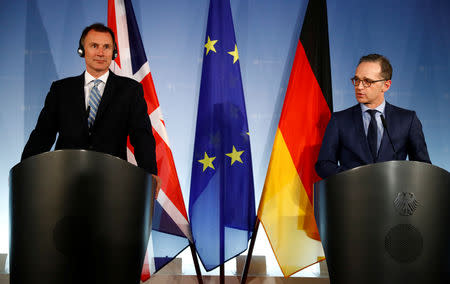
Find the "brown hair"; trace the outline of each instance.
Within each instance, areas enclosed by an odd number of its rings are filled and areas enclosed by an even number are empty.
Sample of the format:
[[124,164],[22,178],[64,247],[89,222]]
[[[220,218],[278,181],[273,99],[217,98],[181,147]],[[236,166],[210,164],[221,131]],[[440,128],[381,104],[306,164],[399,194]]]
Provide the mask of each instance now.
[[381,76],[384,78],[382,79],[391,80],[393,70],[389,60],[386,57],[379,54],[371,54],[363,56],[362,56],[359,61],[358,65],[364,62],[376,62],[380,63],[381,69]]
[[113,49],[116,50],[117,48],[117,46],[115,40],[114,32],[108,27],[101,23],[95,23],[91,25],[86,27],[83,31],[80,38],[79,43],[79,47],[84,49],[84,41],[89,31],[93,30],[99,32],[107,32],[111,35],[113,43]]

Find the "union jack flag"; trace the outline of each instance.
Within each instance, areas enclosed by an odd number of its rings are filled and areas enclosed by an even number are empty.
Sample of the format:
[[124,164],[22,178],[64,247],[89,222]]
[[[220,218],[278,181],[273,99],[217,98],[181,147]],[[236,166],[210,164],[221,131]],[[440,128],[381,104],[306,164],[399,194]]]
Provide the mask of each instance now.
[[[151,121],[153,134],[156,141],[156,154],[158,174],[161,179],[161,189],[157,194],[152,223],[152,230],[142,271],[141,280],[146,281],[150,276],[161,268],[187,247],[192,239],[185,206],[172,154],[161,110],[156,93],[151,74],[132,5],[131,0],[108,0],[108,26],[114,31],[119,56],[111,64],[110,69],[118,75],[129,77],[134,79],[142,84],[144,91],[144,96],[147,103],[148,113]],[[133,153],[133,148],[128,140],[127,154],[129,163],[137,164]]]

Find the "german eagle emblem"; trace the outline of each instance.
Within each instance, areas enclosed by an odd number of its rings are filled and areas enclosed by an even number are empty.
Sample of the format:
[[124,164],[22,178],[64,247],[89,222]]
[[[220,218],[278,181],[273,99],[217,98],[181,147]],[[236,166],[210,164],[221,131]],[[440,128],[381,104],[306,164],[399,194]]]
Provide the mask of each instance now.
[[405,192],[399,192],[396,197],[394,201],[394,206],[396,210],[400,215],[404,216],[408,216],[412,215],[417,208],[419,204],[419,203],[414,194],[415,193]]

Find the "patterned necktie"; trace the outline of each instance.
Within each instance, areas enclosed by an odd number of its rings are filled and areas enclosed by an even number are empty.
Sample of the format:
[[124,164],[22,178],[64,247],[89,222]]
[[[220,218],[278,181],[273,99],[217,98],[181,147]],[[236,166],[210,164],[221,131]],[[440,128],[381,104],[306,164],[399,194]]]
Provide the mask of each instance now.
[[89,101],[90,110],[88,120],[88,127],[92,127],[93,124],[97,113],[98,107],[100,103],[101,97],[98,87],[98,86],[102,81],[98,79],[94,81],[94,85],[91,90],[90,92]]
[[371,118],[368,128],[367,138],[368,142],[374,161],[376,161],[377,155],[377,134],[378,130],[377,123],[375,117],[376,112],[377,114],[377,110],[368,110],[366,111],[370,114]]

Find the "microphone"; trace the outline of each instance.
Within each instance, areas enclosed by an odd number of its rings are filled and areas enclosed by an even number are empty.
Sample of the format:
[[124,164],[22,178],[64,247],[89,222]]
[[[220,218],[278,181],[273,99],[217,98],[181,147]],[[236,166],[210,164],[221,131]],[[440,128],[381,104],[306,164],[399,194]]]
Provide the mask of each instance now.
[[88,128],[88,149],[91,150],[92,148],[92,140],[91,125],[89,125],[89,116],[91,108],[92,107],[88,106],[86,112],[86,119],[88,126],[87,124]]
[[387,127],[387,125],[384,117],[382,113],[380,116],[382,123],[387,135],[393,150],[394,154],[394,157],[396,161],[397,159],[397,152],[393,143]]
[[[88,105],[86,112],[86,120],[88,121],[91,107]],[[89,121],[88,124],[88,128],[90,128],[89,123]]]

